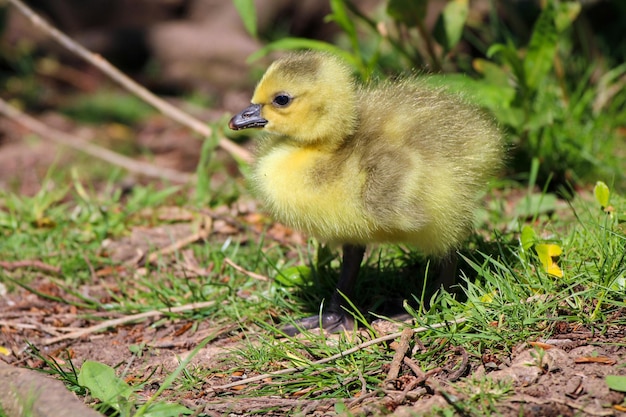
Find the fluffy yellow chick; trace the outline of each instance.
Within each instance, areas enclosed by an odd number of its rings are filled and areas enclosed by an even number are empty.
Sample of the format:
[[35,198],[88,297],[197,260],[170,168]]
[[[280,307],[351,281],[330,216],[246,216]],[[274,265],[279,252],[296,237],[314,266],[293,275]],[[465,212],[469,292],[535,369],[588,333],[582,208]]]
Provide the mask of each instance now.
[[[268,69],[256,87],[250,106],[231,118],[230,129],[261,128],[268,133],[259,146],[251,180],[254,189],[264,206],[276,220],[325,242],[344,245],[344,260],[337,290],[349,297],[356,282],[366,243],[405,243],[415,246],[425,254],[441,258],[454,251],[471,231],[474,211],[489,179],[502,164],[502,137],[492,121],[480,111],[444,91],[425,86],[416,78],[366,85],[357,85],[349,67],[333,55],[317,52],[295,53],[275,61]],[[332,330],[348,326],[351,322],[341,307],[342,298],[337,292],[322,316],[323,327]],[[317,327],[320,318],[316,316],[298,323],[305,328]],[[288,333],[297,333],[297,328],[287,328]]]

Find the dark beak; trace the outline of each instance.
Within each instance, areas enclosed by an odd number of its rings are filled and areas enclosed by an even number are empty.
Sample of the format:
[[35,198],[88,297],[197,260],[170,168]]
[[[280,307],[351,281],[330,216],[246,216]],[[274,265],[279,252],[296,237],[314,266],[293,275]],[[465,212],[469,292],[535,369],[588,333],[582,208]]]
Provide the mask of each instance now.
[[238,130],[250,128],[264,127],[268,122],[266,119],[262,118],[260,114],[261,110],[261,105],[257,104],[252,104],[239,113],[232,117],[229,123],[229,127],[233,130]]

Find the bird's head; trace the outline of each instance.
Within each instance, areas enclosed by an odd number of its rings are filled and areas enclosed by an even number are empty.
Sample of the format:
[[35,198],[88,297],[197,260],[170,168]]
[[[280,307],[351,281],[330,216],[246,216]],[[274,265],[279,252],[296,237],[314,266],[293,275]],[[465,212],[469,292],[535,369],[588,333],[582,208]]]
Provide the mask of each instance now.
[[275,61],[268,69],[256,87],[250,106],[234,116],[229,123],[230,129],[262,128],[269,133],[285,137],[303,145],[335,145],[355,130],[357,113],[355,87],[351,71],[341,60],[331,54],[316,52],[308,52],[290,55]]

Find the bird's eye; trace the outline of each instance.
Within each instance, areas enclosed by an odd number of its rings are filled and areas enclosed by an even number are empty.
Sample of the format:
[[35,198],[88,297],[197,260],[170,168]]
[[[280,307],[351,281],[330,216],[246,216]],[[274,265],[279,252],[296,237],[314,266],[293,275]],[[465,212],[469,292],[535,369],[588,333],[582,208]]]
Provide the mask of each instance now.
[[279,107],[284,107],[290,104],[291,100],[290,96],[286,94],[279,94],[273,98],[273,104]]

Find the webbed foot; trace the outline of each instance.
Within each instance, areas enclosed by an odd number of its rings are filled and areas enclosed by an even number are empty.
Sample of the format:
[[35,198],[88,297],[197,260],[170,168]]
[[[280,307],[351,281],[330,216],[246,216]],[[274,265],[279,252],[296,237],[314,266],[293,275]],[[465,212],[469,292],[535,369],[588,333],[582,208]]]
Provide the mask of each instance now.
[[292,324],[284,325],[281,329],[287,336],[293,336],[305,330],[311,330],[320,328],[330,333],[337,333],[346,330],[350,330],[354,329],[354,319],[345,311],[341,313],[327,311],[329,312],[323,312],[319,315],[312,316],[297,320]]

